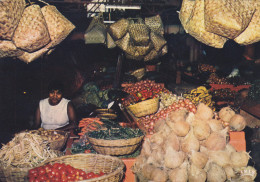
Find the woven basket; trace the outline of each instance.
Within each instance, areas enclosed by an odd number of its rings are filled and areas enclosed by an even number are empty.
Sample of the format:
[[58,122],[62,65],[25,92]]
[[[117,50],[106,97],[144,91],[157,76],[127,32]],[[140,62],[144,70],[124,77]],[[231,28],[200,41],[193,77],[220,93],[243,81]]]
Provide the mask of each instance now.
[[84,35],[85,43],[86,44],[105,44],[106,42],[107,37],[106,26],[104,25],[102,17],[100,15],[97,17],[93,17],[93,18],[89,26]]
[[243,32],[250,22],[252,17],[255,10],[255,0],[205,0],[205,27],[207,31],[211,32],[230,39],[234,39],[236,37],[242,32]]
[[[189,3],[188,4],[184,3],[188,0],[184,0],[182,5],[182,9],[184,5],[189,6],[193,6],[194,10],[193,8],[191,16],[189,19],[186,24],[183,25],[186,32],[188,33],[199,41],[207,45],[217,48],[223,48],[224,45],[227,40],[227,39],[223,37],[213,33],[207,32],[205,28],[204,19],[204,1],[202,0],[196,0],[194,6],[193,5]],[[190,8],[186,8],[184,9],[188,9]]]
[[167,42],[164,38],[164,37],[154,32],[151,32],[150,35],[151,41],[153,44],[154,48],[156,51],[160,51],[164,45],[166,45]]
[[[28,181],[27,174],[28,176],[28,171],[34,167],[21,168],[17,168],[13,167],[3,168],[0,166],[0,181],[3,182],[24,182]],[[60,156],[65,155],[62,152],[58,151],[55,152]]]
[[144,57],[144,61],[146,62],[157,58],[158,56],[159,58],[160,53],[158,52],[154,49],[153,49]]
[[158,111],[159,107],[159,98],[152,98],[154,99],[149,99],[138,103],[133,105],[128,106],[127,109],[130,110],[131,113],[137,117],[141,117],[156,113]]
[[145,74],[145,68],[141,68],[139,69],[138,69],[132,72],[131,75],[135,76],[136,77],[138,81],[142,79],[142,78]]
[[42,6],[41,10],[44,17],[46,21],[48,29],[50,36],[51,41],[50,43],[50,47],[53,47],[61,43],[71,32],[75,27],[70,21],[59,12],[55,6],[49,5],[47,5],[43,7]]
[[0,58],[9,57],[14,57],[19,56],[23,54],[23,51],[22,51],[18,49],[17,48],[13,43],[12,41],[4,40],[1,41],[0,39]]
[[46,22],[41,11],[41,9],[39,5],[31,5],[26,8],[25,9],[21,19],[14,33],[13,37],[13,41],[16,46],[17,47],[22,49],[28,52],[33,52],[38,50],[43,47],[50,42],[50,38]]
[[131,39],[133,39],[135,45],[144,46],[148,45],[148,44],[150,40],[150,30],[147,25],[146,25],[142,23],[133,23],[135,24],[130,24],[128,30],[130,34]]
[[147,46],[135,46],[136,52],[136,56],[144,56],[150,52],[154,47],[153,43],[150,41]]
[[23,12],[26,5],[25,0],[2,0],[0,4],[0,27],[0,39],[11,40],[14,32],[19,22]]
[[139,137],[128,139],[111,140],[99,139],[98,139],[87,136],[88,140],[92,145],[95,151],[96,151],[101,154],[108,155],[113,155],[117,156],[130,154],[132,153],[140,146],[142,141],[144,137],[144,135]]
[[186,25],[189,20],[190,20],[191,16],[192,15],[194,10],[195,0],[183,0],[182,3],[179,15],[179,18],[183,27],[185,28],[183,29],[186,29]]
[[134,56],[136,52],[135,46],[134,48],[132,41],[131,43],[130,35],[131,34],[127,33],[126,34],[123,38],[116,41],[115,42],[117,46],[125,52],[130,55],[133,55]]
[[107,31],[107,41],[106,42],[107,48],[111,49],[112,48],[116,47],[115,41],[113,39],[109,33]]
[[119,20],[109,26],[108,31],[115,41],[122,38],[127,33],[129,25],[129,20],[127,19],[123,18]]
[[245,31],[240,34],[239,36],[234,39],[238,44],[247,45],[255,43],[259,41],[260,41],[260,1],[258,1],[256,5],[257,5],[257,7],[252,19],[248,26],[245,30]]
[[88,182],[119,182],[123,179],[124,173],[124,168],[125,166],[122,160],[116,157],[108,156],[109,155],[93,154],[75,154],[73,155],[68,155],[48,160],[41,165],[51,164],[58,163],[65,163],[66,165],[70,165],[75,168],[80,169],[88,173],[91,172],[98,173],[101,171],[105,173],[103,176],[91,179],[81,181]]
[[156,16],[149,17],[145,17],[145,23],[151,30],[152,31],[153,31],[158,34],[163,35],[164,33],[164,28],[163,23],[161,19],[160,15],[154,15]]
[[50,149],[55,150],[62,150],[66,143],[68,139],[69,135],[69,133],[64,131],[54,130],[51,132],[56,133],[57,133],[64,136],[64,138],[58,140],[50,141],[49,140],[50,145]]

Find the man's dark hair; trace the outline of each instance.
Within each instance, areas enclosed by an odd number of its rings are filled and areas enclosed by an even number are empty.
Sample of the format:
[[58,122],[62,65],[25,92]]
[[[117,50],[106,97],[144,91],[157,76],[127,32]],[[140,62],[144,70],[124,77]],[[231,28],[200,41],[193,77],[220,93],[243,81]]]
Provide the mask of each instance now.
[[53,80],[55,81],[50,82],[48,88],[48,92],[52,91],[53,90],[58,90],[63,93],[64,89],[64,86],[62,82],[58,80]]

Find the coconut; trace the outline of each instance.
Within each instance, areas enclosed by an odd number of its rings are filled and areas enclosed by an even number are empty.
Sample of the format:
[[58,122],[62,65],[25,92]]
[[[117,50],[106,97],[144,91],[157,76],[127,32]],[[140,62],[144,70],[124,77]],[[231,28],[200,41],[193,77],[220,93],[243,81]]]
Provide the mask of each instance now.
[[209,125],[212,132],[216,132],[222,130],[223,129],[223,125],[221,121],[222,120],[212,119],[211,120],[207,120],[207,122]]
[[205,166],[208,160],[208,158],[207,154],[200,152],[192,151],[189,157],[191,164],[193,164],[197,166],[199,168],[203,169]]
[[194,134],[198,140],[203,140],[207,138],[210,134],[210,127],[207,122],[202,120],[199,120],[195,123],[194,124],[193,130]]
[[218,132],[214,132],[210,134],[210,135],[205,142],[205,146],[210,150],[221,150],[225,149],[226,145],[226,138],[228,130],[228,128],[226,128]]
[[230,120],[229,125],[230,129],[234,131],[242,131],[246,126],[246,121],[243,116],[239,114],[235,114]]
[[171,182],[187,182],[188,180],[188,173],[187,169],[188,165],[189,164],[187,160],[185,160],[180,167],[173,169],[168,171],[168,175]]
[[224,168],[226,175],[227,179],[230,180],[232,180],[230,179],[236,177],[236,175],[231,165],[227,165],[229,166],[225,166]]
[[177,136],[173,131],[171,134],[169,134],[165,141],[164,146],[164,150],[166,150],[167,146],[171,146],[174,150],[179,151],[180,149],[180,144],[179,140]]
[[235,167],[243,167],[247,166],[250,156],[248,153],[244,151],[239,151],[241,152],[232,152],[230,157],[232,165]]
[[156,168],[151,171],[152,172],[151,176],[151,180],[155,182],[166,182],[168,178],[168,176],[167,171],[160,168]]
[[197,111],[195,115],[197,117],[203,120],[208,120],[213,118],[214,114],[211,108],[204,104],[205,103],[200,103],[197,107]]
[[205,182],[206,180],[206,172],[202,169],[198,168],[196,165],[192,164],[190,165],[190,169],[188,173],[188,178],[189,180],[187,181],[192,182]]
[[189,132],[184,138],[181,143],[181,147],[182,151],[185,151],[183,152],[188,153],[192,151],[192,150],[197,151],[199,150],[200,146],[199,140],[194,136],[193,132],[193,128],[191,128],[191,130]]
[[190,129],[190,127],[189,123],[188,123],[185,121],[178,121],[174,123],[173,122],[173,126],[172,128],[174,132],[175,132],[177,136],[183,137],[187,135]]
[[173,169],[179,167],[183,162],[185,158],[186,157],[184,152],[180,151],[179,152],[174,150],[173,147],[169,146],[166,149],[165,155],[164,158],[164,165],[169,168]]
[[220,119],[224,121],[225,122],[229,122],[231,118],[235,115],[235,112],[229,107],[224,107],[219,111],[218,115],[219,114]]
[[209,165],[209,170],[207,172],[207,181],[210,182],[225,182],[226,178],[226,174],[224,169],[220,166],[213,162],[212,161]]
[[209,151],[209,156],[210,160],[222,167],[223,167],[227,166],[231,164],[230,155],[227,151],[223,150],[219,150],[217,151]]

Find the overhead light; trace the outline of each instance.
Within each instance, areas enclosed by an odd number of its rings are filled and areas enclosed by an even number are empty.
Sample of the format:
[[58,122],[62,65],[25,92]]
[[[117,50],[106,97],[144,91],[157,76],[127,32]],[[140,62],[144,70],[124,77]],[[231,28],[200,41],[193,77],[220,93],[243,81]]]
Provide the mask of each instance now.
[[111,22],[111,24],[115,22],[116,21],[106,21],[105,19],[104,23],[106,23],[110,24]]
[[129,9],[141,9],[141,6],[125,6],[121,5],[123,6],[117,5],[106,5],[106,7],[104,8],[109,9],[124,9],[122,10]]

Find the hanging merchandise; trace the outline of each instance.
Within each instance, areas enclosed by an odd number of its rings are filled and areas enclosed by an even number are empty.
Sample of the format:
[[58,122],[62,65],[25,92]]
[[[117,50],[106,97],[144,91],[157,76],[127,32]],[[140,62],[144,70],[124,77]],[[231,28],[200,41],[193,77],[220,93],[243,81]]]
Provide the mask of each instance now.
[[16,46],[17,47],[28,52],[33,52],[38,50],[46,45],[50,42],[50,38],[46,22],[41,11],[41,9],[39,5],[31,5],[27,7],[26,7],[23,14],[21,19],[14,33],[13,37],[13,41]]
[[122,38],[127,33],[129,25],[129,20],[124,18],[121,19],[112,24],[108,27],[108,31],[112,37],[115,41]]
[[25,52],[20,56],[18,56],[18,60],[19,59],[24,62],[27,63],[29,63],[39,58],[43,55],[49,51],[51,51],[48,48],[44,47],[43,48],[37,51],[31,53],[27,52]]
[[[227,39],[221,36],[206,31],[206,28],[204,24],[204,0],[196,0],[194,4],[189,1],[195,1],[193,0],[183,0],[183,1],[179,17],[184,28],[187,33],[188,33],[198,40],[207,45],[217,48],[223,48],[224,45],[227,40]],[[189,16],[188,13],[189,11],[191,11]]]
[[236,38],[239,34],[243,32],[250,22],[254,12],[255,12],[255,6],[252,5],[255,3],[255,0],[217,0],[219,1],[213,0],[205,0],[205,27],[208,32],[211,32],[227,38],[232,39]]
[[25,0],[1,0],[0,7],[0,21],[0,39],[9,40],[11,40],[14,32],[19,22],[23,12],[26,5]]
[[62,42],[71,32],[75,27],[72,23],[59,12],[55,6],[49,5],[47,5],[43,7],[42,6],[41,10],[46,21],[48,29],[50,36],[51,41],[49,45],[50,48],[52,48],[56,46]]
[[116,45],[113,39],[109,33],[107,31],[107,43],[106,41],[107,48],[111,49],[112,48],[116,47]]
[[164,33],[164,28],[163,23],[161,19],[160,15],[154,15],[156,16],[149,17],[145,17],[145,23],[151,30],[152,31],[158,34],[163,35]]
[[253,16],[251,21],[248,26],[245,30],[245,31],[240,34],[239,36],[234,39],[238,44],[247,45],[255,43],[259,41],[260,41],[260,1],[257,1],[256,4],[256,10]]
[[150,61],[161,56],[162,56],[168,52],[167,42],[163,36],[163,25],[160,16],[156,14],[156,16],[145,18],[145,22],[142,18],[131,18],[125,19],[123,18],[112,24],[108,27],[108,31],[118,47],[124,51],[127,59],[139,60]]
[[92,21],[91,22],[84,35],[85,43],[86,44],[105,44],[106,42],[107,37],[106,26],[104,24],[102,14],[98,14],[100,15],[97,17],[93,17]]

